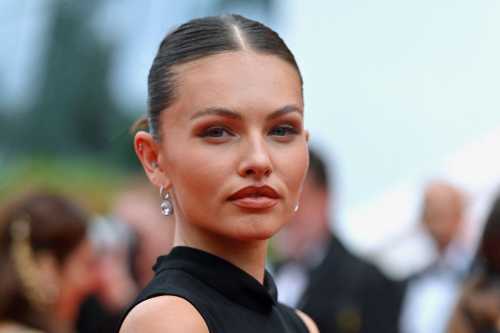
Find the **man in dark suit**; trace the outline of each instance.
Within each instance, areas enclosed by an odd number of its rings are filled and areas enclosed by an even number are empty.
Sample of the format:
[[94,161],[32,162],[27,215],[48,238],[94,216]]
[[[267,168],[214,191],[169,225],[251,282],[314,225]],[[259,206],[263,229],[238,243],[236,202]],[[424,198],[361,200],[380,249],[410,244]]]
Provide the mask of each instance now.
[[451,315],[460,295],[463,284],[469,272],[474,252],[467,239],[467,231],[465,222],[467,203],[464,195],[460,189],[454,185],[444,181],[433,181],[427,187],[423,198],[422,207],[421,223],[428,233],[435,246],[436,257],[427,267],[409,277],[402,305],[400,328],[400,333],[440,333],[445,332]]
[[309,315],[316,323],[320,331],[326,333],[396,333],[403,287],[387,278],[374,266],[356,257],[348,251],[330,230],[329,215],[331,197],[328,186],[329,182],[325,165],[316,153],[310,150],[310,166],[301,192],[300,207],[292,219],[276,238],[278,248],[284,255],[286,260],[277,266],[275,274],[280,301],[300,309]]

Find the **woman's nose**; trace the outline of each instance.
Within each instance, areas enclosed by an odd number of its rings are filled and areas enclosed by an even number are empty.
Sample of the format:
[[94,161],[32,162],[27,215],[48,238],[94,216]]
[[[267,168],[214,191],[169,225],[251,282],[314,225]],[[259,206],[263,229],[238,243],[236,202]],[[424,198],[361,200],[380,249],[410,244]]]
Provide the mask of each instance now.
[[264,176],[268,176],[274,171],[269,153],[269,148],[261,135],[257,135],[253,138],[249,139],[248,143],[245,147],[239,168],[239,174],[243,177],[252,177],[256,179],[260,179]]

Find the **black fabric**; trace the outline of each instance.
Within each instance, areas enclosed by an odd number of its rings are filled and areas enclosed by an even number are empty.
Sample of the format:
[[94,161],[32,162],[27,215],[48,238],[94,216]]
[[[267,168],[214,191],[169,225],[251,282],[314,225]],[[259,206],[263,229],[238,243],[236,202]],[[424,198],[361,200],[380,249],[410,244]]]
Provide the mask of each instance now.
[[332,333],[397,333],[399,316],[405,286],[388,279],[375,267],[356,257],[346,250],[339,240],[332,236],[327,254],[322,263],[311,272],[309,285],[300,302],[298,308],[310,316],[315,322],[321,332]]
[[90,296],[84,301],[80,307],[78,318],[76,324],[76,331],[79,333],[113,333],[115,330],[121,316],[121,311],[118,313],[113,312],[105,308],[105,307],[96,296]]
[[266,270],[264,286],[244,271],[223,259],[206,252],[197,249],[186,247],[174,247],[168,256],[160,256],[154,267],[156,274],[154,278],[131,305],[122,317],[118,326],[117,332],[129,311],[139,303],[150,298],[163,295],[171,295],[183,298],[190,302],[198,311],[204,319],[211,333],[253,333],[260,332],[307,333],[308,329],[294,310],[277,302],[277,292],[273,279]]

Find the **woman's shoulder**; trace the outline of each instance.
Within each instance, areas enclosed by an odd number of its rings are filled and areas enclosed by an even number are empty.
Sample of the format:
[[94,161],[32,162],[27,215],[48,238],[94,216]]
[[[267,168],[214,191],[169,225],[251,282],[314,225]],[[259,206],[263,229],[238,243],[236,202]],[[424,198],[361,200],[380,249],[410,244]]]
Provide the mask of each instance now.
[[296,310],[297,315],[298,315],[305,324],[307,327],[310,333],[319,333],[319,331],[316,325],[312,319],[309,316],[302,312],[298,310]]
[[192,304],[183,298],[176,296],[166,295],[148,299],[135,306],[127,315],[120,329],[120,333],[124,333],[144,331],[153,333],[157,332],[174,333],[192,332],[209,333],[208,328],[202,316]]
[[3,322],[1,323],[0,324],[0,333],[42,333],[44,332],[38,330],[27,327],[19,324],[7,322]]

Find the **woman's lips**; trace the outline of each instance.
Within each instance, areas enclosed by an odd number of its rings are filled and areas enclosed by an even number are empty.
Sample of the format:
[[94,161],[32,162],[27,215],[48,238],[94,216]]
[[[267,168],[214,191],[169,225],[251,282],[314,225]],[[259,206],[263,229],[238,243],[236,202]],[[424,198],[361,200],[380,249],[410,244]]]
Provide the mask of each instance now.
[[242,208],[255,209],[264,209],[269,208],[273,206],[277,203],[278,199],[274,198],[262,197],[247,197],[239,199],[231,200],[230,201],[230,202]]
[[231,195],[228,199],[230,202],[242,208],[253,209],[266,209],[271,207],[275,205],[279,200],[279,196],[276,190],[271,187],[267,185],[252,185],[241,189]]

